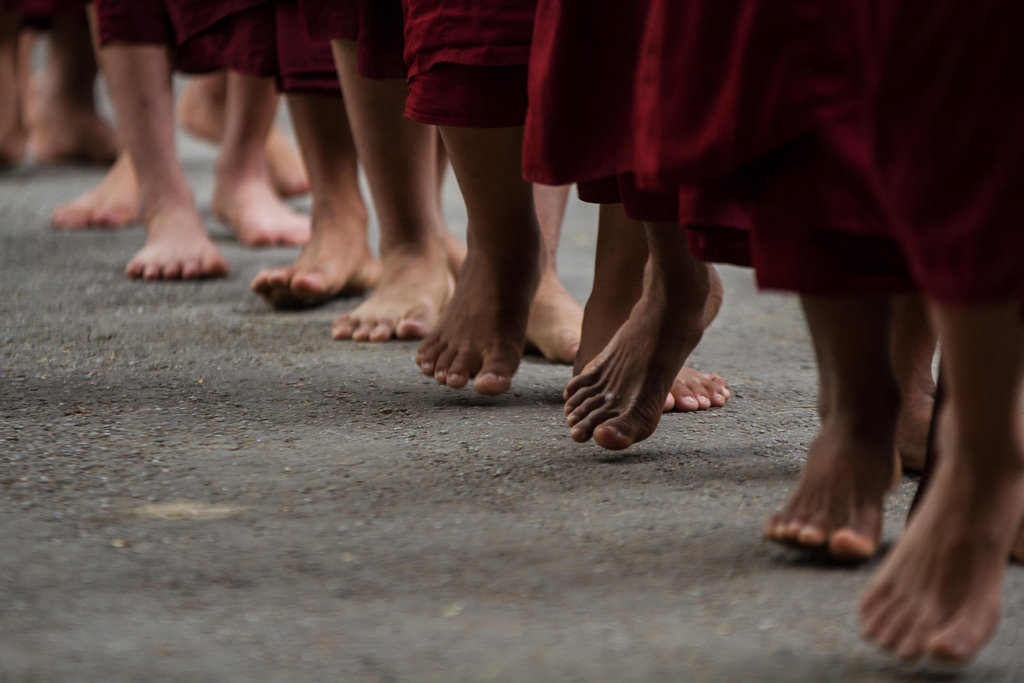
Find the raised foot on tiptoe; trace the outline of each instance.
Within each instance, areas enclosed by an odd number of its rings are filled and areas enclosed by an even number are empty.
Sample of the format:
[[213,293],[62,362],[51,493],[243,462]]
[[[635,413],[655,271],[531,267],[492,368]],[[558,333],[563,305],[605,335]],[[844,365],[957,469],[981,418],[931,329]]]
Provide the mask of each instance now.
[[877,551],[882,529],[884,497],[898,479],[901,470],[893,454],[891,426],[886,429],[883,419],[876,438],[864,438],[868,430],[862,428],[850,433],[827,423],[810,447],[806,464],[797,485],[785,505],[768,519],[763,529],[767,539],[783,544],[822,551],[835,558],[846,561],[869,560]]
[[600,446],[613,450],[625,448],[651,435],[657,427],[670,389],[684,361],[699,341],[704,329],[703,316],[699,307],[689,312],[672,310],[664,296],[645,292],[625,322],[598,356],[584,367],[580,374],[571,380],[564,391],[565,409],[571,437],[580,443],[592,438]]
[[196,279],[222,277],[228,275],[229,267],[207,234],[195,210],[190,207],[168,209],[154,213],[147,221],[147,238],[145,246],[135,255],[126,268],[126,275],[134,279],[159,280]]
[[54,227],[63,230],[78,230],[92,227],[107,228],[120,228],[138,222],[140,217],[139,204],[139,195],[133,167],[127,154],[122,153],[98,185],[75,199],[56,208],[51,219]]
[[536,270],[525,267],[500,268],[482,257],[469,255],[451,300],[442,312],[438,322],[420,345],[416,359],[417,364],[425,375],[433,377],[440,384],[453,388],[463,388],[472,378],[474,391],[487,395],[495,395],[508,391],[523,354],[529,308],[537,282]]
[[915,511],[902,538],[889,553],[861,600],[860,611],[865,636],[880,646],[909,662],[927,656],[941,661],[963,663],[973,658],[993,634],[999,619],[1002,580],[1005,572],[1007,556],[1019,531],[1024,510],[1024,476],[1018,459],[1007,471],[984,473],[962,467],[965,461],[941,462],[919,507]]
[[359,294],[373,287],[380,275],[380,266],[369,251],[362,236],[358,236],[356,243],[319,236],[315,234],[293,263],[287,266],[263,269],[251,283],[251,290],[265,299],[270,305],[280,308],[294,308],[317,305],[344,294]]
[[218,181],[213,197],[212,208],[218,219],[229,226],[242,244],[253,247],[280,245],[300,246],[307,243],[311,235],[311,217],[296,211],[281,201],[263,176],[238,180]]
[[564,287],[553,270],[548,269],[542,276],[530,308],[526,334],[527,346],[536,349],[548,360],[557,363],[570,364],[574,362],[580,343],[583,314],[583,309],[572,297]]
[[336,339],[379,342],[397,339],[407,340],[424,338],[436,323],[441,310],[451,295],[453,281],[440,248],[431,250],[391,248],[383,259],[381,277],[371,296],[352,311],[339,316],[332,326],[332,336]]

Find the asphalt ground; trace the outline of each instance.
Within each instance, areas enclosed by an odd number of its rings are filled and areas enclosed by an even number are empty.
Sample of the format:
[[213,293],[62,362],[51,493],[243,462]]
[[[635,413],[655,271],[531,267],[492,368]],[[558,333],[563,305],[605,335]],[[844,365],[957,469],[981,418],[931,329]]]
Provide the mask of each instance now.
[[[761,541],[761,524],[794,484],[816,424],[814,362],[797,303],[791,296],[757,294],[749,271],[721,268],[727,294],[721,314],[692,358],[693,366],[725,375],[734,392],[726,408],[666,416],[654,437],[621,454],[570,440],[559,401],[570,368],[527,357],[508,394],[494,399],[438,387],[414,367],[415,342],[373,344],[332,341],[329,323],[361,301],[353,297],[303,312],[274,312],[247,290],[259,268],[291,261],[295,249],[242,249],[209,214],[213,151],[185,140],[181,156],[205,216],[233,270],[229,279],[197,283],[143,283],[126,280],[122,267],[143,242],[141,228],[62,235],[47,226],[52,207],[99,181],[102,171],[75,167],[24,167],[0,176],[0,567],[0,679],[7,681],[444,681],[1003,680],[1024,680],[1024,571],[1009,571],[1002,626],[979,660],[958,672],[898,666],[860,638],[855,605],[877,562],[853,568],[824,562]],[[573,295],[584,301],[591,277],[595,210],[574,201],[565,222],[559,268]],[[888,506],[885,538],[897,538],[917,480],[906,477]],[[465,218],[456,186],[448,182],[445,201],[453,230],[464,230]]]

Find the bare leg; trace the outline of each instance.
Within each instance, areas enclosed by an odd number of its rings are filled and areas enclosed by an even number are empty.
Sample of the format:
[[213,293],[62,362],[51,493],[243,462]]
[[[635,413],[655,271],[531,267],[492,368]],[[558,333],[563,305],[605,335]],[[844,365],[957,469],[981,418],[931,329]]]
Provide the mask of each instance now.
[[903,296],[895,299],[890,340],[890,353],[893,371],[900,386],[902,399],[896,434],[896,448],[903,470],[920,472],[924,465],[926,444],[934,404],[935,384],[932,374],[932,365],[936,344],[936,337],[929,323],[923,302],[916,296]]
[[817,354],[819,373],[819,409],[822,425],[810,449],[799,483],[786,504],[766,522],[764,534],[770,540],[823,550],[840,559],[859,560],[871,558],[877,550],[882,528],[882,506],[885,495],[900,472],[894,450],[896,422],[900,403],[899,388],[891,369],[888,351],[890,307],[888,299],[839,299],[803,297],[802,302]]
[[334,338],[362,341],[385,341],[393,338],[416,339],[424,337],[436,323],[440,310],[451,294],[452,283],[442,237],[447,231],[440,213],[437,134],[434,128],[403,118],[406,88],[403,80],[372,80],[358,74],[355,42],[334,41],[334,50],[347,108],[360,158],[364,166],[380,227],[381,278],[374,291],[366,302],[335,320],[332,331]]
[[22,115],[23,100],[25,94],[20,76],[21,70],[19,55],[18,17],[5,11],[0,5],[0,167],[20,162],[26,150],[27,134]]
[[[226,122],[227,73],[221,72],[211,75],[192,77],[182,90],[177,102],[177,117],[182,128],[198,138],[218,145],[224,137]],[[288,197],[303,195],[309,191],[310,184],[302,159],[284,131],[279,126],[273,126],[266,140],[265,153],[268,171],[272,185],[281,196]]]
[[879,569],[860,605],[866,635],[884,648],[910,661],[925,655],[959,663],[973,658],[995,630],[999,616],[1002,581],[1007,559],[1024,518],[1024,421],[1022,417],[1021,391],[1024,380],[1024,334],[1018,304],[977,307],[928,306],[943,346],[942,365],[946,396],[939,418],[936,446],[938,455],[934,476],[912,516],[905,533]]
[[228,267],[209,237],[195,209],[191,193],[175,153],[170,54],[166,47],[112,45],[99,50],[99,60],[108,83],[120,124],[124,142],[136,166],[147,238],[145,247],[131,260],[126,270],[128,276],[154,279],[213,277],[226,275]]
[[686,359],[699,341],[705,328],[707,301],[712,289],[711,267],[690,257],[682,230],[676,225],[650,224],[644,226],[651,255],[645,267],[643,291],[628,317],[601,352],[565,388],[565,411],[572,439],[583,442],[593,438],[603,448],[621,449],[646,438],[656,429],[670,389]]
[[264,149],[265,141],[272,126],[277,104],[277,96],[271,79],[250,77],[230,71],[227,78],[226,125],[216,167],[216,182],[212,203],[213,212],[233,230],[239,241],[248,246],[264,246],[277,244],[302,245],[310,240],[310,218],[295,211],[282,202],[270,185]]
[[[453,278],[457,278],[466,257],[466,245],[451,232],[444,223],[443,219],[439,226],[441,239],[445,248],[449,271]],[[443,187],[449,166],[448,156],[439,132],[436,132],[436,139],[437,152],[436,156],[437,164],[436,170],[437,176],[438,206],[442,206]]]
[[355,147],[346,121],[345,104],[341,97],[290,94],[287,100],[312,187],[312,237],[292,265],[264,270],[253,281],[251,288],[273,305],[281,307],[307,305],[323,302],[344,292],[361,292],[371,287],[379,276],[380,268],[370,252],[366,236],[367,213],[360,191]]
[[493,395],[507,391],[523,354],[530,303],[536,291],[544,260],[543,241],[534,203],[532,186],[521,178],[522,128],[474,129],[444,127],[442,133],[468,212],[468,254],[452,299],[437,324],[418,349],[417,362],[423,373],[450,387],[463,388],[475,375],[474,389],[480,393]]
[[[582,342],[574,366],[574,375],[578,375],[587,364],[596,357],[626,320],[642,293],[644,268],[648,257],[648,248],[642,223],[626,217],[621,204],[605,204],[600,209],[593,289],[585,309]],[[684,366],[679,372],[666,399],[665,410],[693,411],[724,405],[730,394],[726,381],[719,376],[703,373]],[[717,314],[722,301],[722,284],[716,271],[711,267],[711,290],[707,299],[704,326],[710,325]]]
[[33,85],[29,109],[30,145],[36,160],[44,162],[80,162],[107,166],[115,160],[118,149],[116,136],[111,126],[98,115],[94,93],[97,68],[88,26],[83,15],[76,12],[62,12],[53,17],[48,44],[48,58],[46,70]]
[[583,314],[583,310],[562,285],[556,272],[557,250],[570,186],[559,187],[534,185],[534,199],[545,245],[546,256],[539,284],[531,306],[527,331],[527,344],[538,350],[549,361],[561,363],[572,363],[579,348]]

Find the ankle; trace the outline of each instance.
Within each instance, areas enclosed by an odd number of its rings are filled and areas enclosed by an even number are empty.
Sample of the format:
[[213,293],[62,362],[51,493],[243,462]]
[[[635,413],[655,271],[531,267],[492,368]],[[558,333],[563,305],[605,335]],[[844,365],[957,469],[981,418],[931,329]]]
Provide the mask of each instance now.
[[234,150],[227,152],[223,148],[215,164],[215,188],[234,188],[247,182],[267,180],[266,160],[261,150],[242,153]]

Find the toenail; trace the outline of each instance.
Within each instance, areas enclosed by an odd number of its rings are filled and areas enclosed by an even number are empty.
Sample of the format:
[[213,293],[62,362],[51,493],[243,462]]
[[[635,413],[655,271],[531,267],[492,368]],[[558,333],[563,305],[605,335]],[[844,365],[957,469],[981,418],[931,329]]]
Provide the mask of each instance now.
[[699,406],[698,400],[691,396],[683,398],[682,402],[686,407],[693,408],[698,408]]

